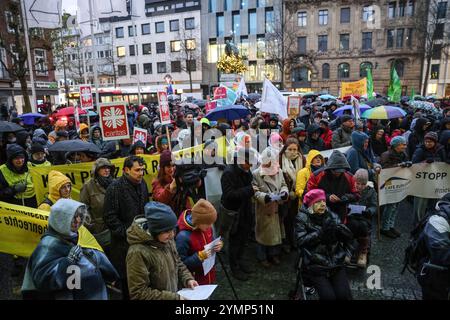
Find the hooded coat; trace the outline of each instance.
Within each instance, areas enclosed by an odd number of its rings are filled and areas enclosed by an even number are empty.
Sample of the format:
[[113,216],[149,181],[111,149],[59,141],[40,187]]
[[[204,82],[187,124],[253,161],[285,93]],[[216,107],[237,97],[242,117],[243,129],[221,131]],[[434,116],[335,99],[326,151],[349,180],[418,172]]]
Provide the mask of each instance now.
[[176,293],[179,289],[179,282],[186,288],[188,280],[194,280],[194,278],[179,257],[174,240],[171,240],[167,243],[162,243],[158,241],[146,230],[144,230],[148,220],[142,216],[137,216],[135,220],[127,231],[127,240],[129,244],[129,249],[126,257],[127,275],[130,299],[135,300],[180,300],[180,296]]
[[58,171],[53,170],[49,172],[48,177],[49,192],[47,197],[45,201],[39,205],[38,209],[50,212],[52,205],[56,203],[61,197],[60,192],[60,188],[64,185],[71,182],[69,178],[65,175]]
[[370,145],[374,153],[377,157],[380,157],[382,153],[387,151],[388,149],[388,143],[386,140],[385,133],[381,138],[381,140],[377,140],[376,137],[378,131],[384,128],[380,127],[375,127],[371,134],[370,141]]
[[[415,123],[414,126],[413,132],[409,135],[408,140],[408,154],[411,159],[416,149],[419,145],[423,144],[424,140],[424,137],[426,133],[423,129],[423,127],[426,123],[430,122],[428,119],[424,118],[418,118]],[[411,126],[413,125],[412,123]]]
[[412,162],[415,163],[419,163],[424,162],[431,159],[435,162],[446,162],[447,159],[446,154],[445,148],[441,145],[437,143],[433,149],[428,149],[424,146],[426,145],[421,145],[417,148],[416,149],[412,157]]
[[333,149],[337,148],[346,147],[351,145],[351,135],[353,131],[350,129],[345,128],[342,124],[342,126],[333,132],[332,140],[331,144]]
[[[316,150],[320,151],[325,150],[325,144],[323,140],[320,136],[321,132],[322,132],[320,126],[314,123],[309,126],[307,130],[308,134],[308,136],[306,140],[306,144],[309,148],[309,150]],[[319,136],[316,141],[312,139],[312,134],[316,132],[320,133],[319,134]]]
[[290,127],[291,119],[288,118],[288,119],[283,120],[282,125],[282,133],[281,131],[280,135],[285,143],[287,139],[291,133]]
[[354,131],[351,136],[352,143],[352,147],[347,151],[346,156],[348,162],[350,166],[350,171],[353,175],[360,168],[368,170],[369,174],[369,180],[374,181],[375,170],[373,168],[374,159],[371,150],[369,146],[365,151],[363,147],[365,141],[369,139],[369,136],[366,134],[358,131]]
[[[300,208],[302,204],[302,198],[307,185],[307,182],[310,177],[313,170],[312,171],[311,163],[314,158],[319,155],[320,155],[320,152],[316,150],[311,150],[308,154],[306,158],[306,164],[304,168],[303,168],[297,173],[296,184],[295,190],[296,194],[300,200],[299,203]],[[322,157],[322,165],[324,165],[324,162]]]
[[91,142],[98,146],[100,150],[104,150],[103,149],[106,144],[106,141],[103,141],[102,137],[101,135],[98,139],[94,138],[94,136],[93,134],[96,129],[100,129],[101,130],[100,126],[96,125],[95,125],[91,127],[90,134],[90,142]]
[[62,199],[53,206],[48,220],[49,228],[30,257],[27,265],[22,288],[22,293],[34,292],[34,297],[44,299],[81,300],[107,300],[108,296],[105,282],[115,282],[118,278],[118,274],[103,252],[93,249],[82,247],[83,253],[80,260],[76,264],[80,271],[80,289],[68,289],[67,284],[68,278],[74,274],[67,271],[71,264],[68,258],[69,252],[78,243],[79,233],[71,232],[71,223],[78,208],[85,205],[79,202],[68,199]]
[[136,148],[139,147],[143,148],[145,153],[145,144],[141,141],[139,140],[135,142],[131,147],[129,153],[131,155],[135,155]]

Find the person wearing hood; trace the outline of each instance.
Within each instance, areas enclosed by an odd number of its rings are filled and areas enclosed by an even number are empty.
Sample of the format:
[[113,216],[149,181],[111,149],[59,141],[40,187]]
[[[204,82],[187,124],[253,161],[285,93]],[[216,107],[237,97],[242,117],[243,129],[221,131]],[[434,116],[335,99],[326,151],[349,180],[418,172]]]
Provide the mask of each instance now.
[[296,179],[295,192],[299,200],[299,209],[302,205],[302,201],[304,193],[306,189],[308,180],[313,172],[321,168],[326,164],[323,157],[318,150],[311,150],[307,155],[306,159],[306,163],[304,167],[299,171],[298,171]]
[[89,134],[89,128],[87,124],[83,123],[81,123],[79,129],[77,133],[78,133],[78,138],[83,141],[88,142],[89,142],[90,135]]
[[106,191],[104,203],[104,219],[106,226],[111,232],[110,259],[121,277],[122,293],[124,299],[128,299],[128,291],[125,260],[128,248],[126,229],[130,227],[136,215],[144,215],[144,206],[149,200],[149,194],[144,178],[145,162],[143,158],[136,156],[129,156],[124,160],[123,171],[123,175],[110,184]]
[[350,166],[344,154],[337,150],[335,150],[330,156],[326,165],[312,174],[307,183],[307,191],[310,191],[314,189],[320,189],[324,190],[326,194],[327,206],[334,212],[339,215],[342,222],[346,223],[347,206],[349,203],[353,203],[359,200],[360,196],[356,188],[356,181],[350,172]]
[[386,152],[388,149],[388,142],[386,139],[385,131],[383,127],[381,126],[376,126],[372,131],[370,139],[370,145],[372,149],[374,154],[377,158],[378,159],[380,158],[382,153]]
[[448,300],[448,296],[450,291],[450,202],[450,193],[447,193],[438,201],[435,207],[435,213],[431,215],[423,231],[423,239],[426,250],[426,256],[422,257],[422,263],[421,272],[417,275],[418,281],[422,288],[422,300]]
[[98,146],[100,150],[102,150],[104,146],[106,143],[107,142],[103,141],[101,129],[99,126],[93,126],[91,129],[90,138],[90,142],[91,142]]
[[24,149],[25,149],[28,154],[30,150],[32,142],[31,135],[28,131],[22,130],[24,131],[20,131],[16,132],[16,141],[15,143],[19,145]]
[[430,129],[431,125],[431,122],[426,118],[421,118],[423,117],[416,119],[415,123],[410,125],[414,128],[412,132],[408,137],[408,147],[407,151],[410,158],[412,158],[414,154],[414,153],[418,146],[423,144],[424,143],[424,139],[426,132]]
[[319,123],[321,130],[322,134],[321,132],[320,138],[324,141],[324,150],[328,150],[332,148],[331,142],[332,142],[333,131],[329,128],[329,121],[325,119],[321,119]]
[[272,147],[268,147],[261,153],[261,166],[253,172],[253,187],[259,190],[255,192],[256,206],[255,210],[256,216],[256,224],[255,233],[257,244],[257,258],[262,267],[269,268],[273,262],[273,265],[280,265],[279,254],[279,248],[282,243],[282,227],[281,229],[282,220],[280,216],[280,206],[288,201],[289,197],[289,191],[284,179],[283,173],[280,169],[279,160],[279,152]]
[[[108,300],[106,283],[114,283],[118,278],[117,272],[102,251],[83,246],[79,243],[82,236],[81,228],[88,219],[88,211],[86,206],[80,202],[69,199],[60,199],[52,206],[48,221],[48,229],[31,255],[27,265],[23,283],[21,290],[24,298],[33,299],[58,300]],[[77,270],[79,275],[78,286],[72,287],[73,270]]]
[[375,183],[376,181],[376,174],[380,174],[381,166],[375,162],[372,151],[369,146],[369,136],[363,132],[355,131],[351,134],[352,147],[347,151],[346,156],[348,162],[350,166],[350,171],[353,175],[360,168],[368,170],[369,174],[369,180]]
[[286,142],[289,136],[292,134],[291,131],[295,126],[295,119],[291,119],[287,118],[288,119],[283,120],[282,125],[282,131],[280,134],[280,135],[283,139],[284,142]]
[[178,228],[179,232],[176,236],[176,245],[178,253],[182,261],[193,275],[196,281],[201,285],[208,285],[216,283],[216,271],[214,266],[205,276],[203,268],[203,261],[210,257],[214,253],[219,252],[223,246],[222,240],[211,250],[205,250],[205,246],[213,241],[213,231],[212,227],[217,219],[217,212],[213,205],[207,200],[201,199],[193,206],[192,210],[184,210],[178,219]]
[[280,128],[280,127],[278,123],[278,116],[276,114],[272,114],[270,117],[269,124],[269,128],[272,130],[279,130]]
[[146,150],[145,149],[145,144],[140,140],[138,140],[132,145],[130,150],[129,155],[133,155],[137,156],[144,155]]
[[156,152],[152,154],[156,155],[161,154],[163,151],[168,150],[169,150],[169,142],[167,136],[168,135],[161,135],[156,137],[155,142]]
[[106,190],[114,180],[115,167],[107,158],[100,158],[95,161],[92,170],[92,178],[83,185],[80,191],[80,201],[88,206],[92,220],[90,225],[88,225],[88,229],[93,235],[108,255],[111,238],[111,234],[104,221],[104,210]]
[[6,150],[7,162],[0,166],[0,200],[8,203],[36,208],[37,207],[37,203],[35,195],[35,191],[30,172],[28,168],[28,156],[25,150],[17,144],[8,144]]
[[43,202],[39,205],[38,209],[50,212],[53,205],[61,198],[69,199],[71,198],[72,186],[70,179],[62,173],[58,171],[53,170],[48,173],[48,181],[49,191],[47,196]]
[[319,296],[319,300],[351,300],[352,296],[345,268],[345,260],[350,251],[353,236],[351,232],[342,222],[337,215],[328,208],[326,204],[326,195],[324,190],[318,189],[314,189],[305,194],[304,200],[304,204],[297,215],[295,231],[297,244],[300,256],[303,260],[302,269],[298,271],[316,288]]
[[37,143],[39,143],[43,145],[47,148],[51,146],[51,144],[48,140],[48,138],[44,130],[40,128],[39,128],[34,131],[32,139],[32,144]]
[[57,136],[57,132],[60,131],[66,131],[67,125],[67,120],[58,119],[55,124],[54,128],[55,129],[48,134],[48,139],[51,144],[53,144],[56,142]]
[[293,136],[294,136],[298,139],[301,151],[302,154],[307,155],[310,150],[307,144],[306,145],[307,132],[304,124],[300,122],[292,131]]
[[313,123],[307,128],[308,136],[306,140],[306,145],[308,146],[309,150],[313,150],[312,149],[320,151],[325,150],[325,144],[321,137],[320,136],[322,131],[319,125],[315,123]]
[[29,168],[34,167],[47,167],[51,166],[51,163],[46,159],[46,155],[45,148],[42,144],[35,142],[34,142],[31,147],[30,152],[31,158],[29,162],[28,161],[28,166]]
[[174,239],[177,225],[177,218],[171,208],[164,204],[156,202],[149,202],[144,209],[145,214],[136,217],[133,223],[127,230],[127,239],[129,247],[126,259],[127,274],[129,287],[129,295],[131,300],[186,300],[177,293],[179,290],[179,282],[184,287],[194,289],[198,284],[184,263],[182,262],[178,253]]
[[351,135],[354,129],[355,125],[354,118],[350,115],[344,115],[339,118],[341,125],[338,129],[333,132],[332,141],[332,149],[346,147],[351,145]]

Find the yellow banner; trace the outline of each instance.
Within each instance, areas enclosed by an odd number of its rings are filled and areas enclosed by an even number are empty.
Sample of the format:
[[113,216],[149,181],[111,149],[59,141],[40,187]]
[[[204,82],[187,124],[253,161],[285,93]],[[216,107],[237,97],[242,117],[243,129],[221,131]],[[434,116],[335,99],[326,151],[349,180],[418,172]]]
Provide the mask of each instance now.
[[361,80],[353,82],[342,82],[341,85],[341,97],[343,97],[351,95],[356,95],[360,96],[368,94],[367,93],[367,78],[366,78],[361,79]]
[[[0,201],[0,252],[23,257],[29,257],[39,243],[41,238],[48,229],[48,220],[49,212],[27,207],[14,205]],[[84,226],[79,229],[79,240],[78,244],[83,247],[95,249],[103,251],[101,247],[89,231]]]

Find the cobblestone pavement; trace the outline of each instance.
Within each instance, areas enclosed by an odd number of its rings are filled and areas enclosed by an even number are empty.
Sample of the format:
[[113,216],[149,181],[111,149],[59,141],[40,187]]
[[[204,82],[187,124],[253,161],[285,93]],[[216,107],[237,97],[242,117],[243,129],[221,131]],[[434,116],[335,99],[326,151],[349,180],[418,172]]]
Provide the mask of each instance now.
[[[400,206],[397,221],[397,227],[403,233],[400,238],[393,240],[382,237],[380,242],[376,238],[376,232],[372,236],[372,246],[369,265],[379,265],[381,272],[381,289],[368,289],[366,285],[367,278],[371,275],[364,270],[356,269],[347,269],[354,300],[412,300],[421,298],[420,288],[413,276],[407,272],[402,276],[401,273],[404,250],[407,244],[409,232],[412,227],[412,206],[405,200]],[[255,243],[250,243],[246,249],[248,263],[253,263],[256,273],[251,275],[251,280],[244,282],[231,278],[240,300],[254,299],[259,300],[279,300],[288,299],[288,292],[294,287],[296,274],[294,268],[295,260],[295,253],[282,256],[282,264],[268,270],[256,264],[256,256]],[[20,299],[20,287],[23,277],[23,273],[16,277],[11,276],[14,264],[11,256],[0,254],[0,299]],[[234,298],[232,291],[219,262],[217,268],[217,278],[219,286],[213,294],[212,299],[222,300]],[[221,256],[228,271],[229,270],[225,256]],[[317,295],[312,295],[307,299],[317,299]]]

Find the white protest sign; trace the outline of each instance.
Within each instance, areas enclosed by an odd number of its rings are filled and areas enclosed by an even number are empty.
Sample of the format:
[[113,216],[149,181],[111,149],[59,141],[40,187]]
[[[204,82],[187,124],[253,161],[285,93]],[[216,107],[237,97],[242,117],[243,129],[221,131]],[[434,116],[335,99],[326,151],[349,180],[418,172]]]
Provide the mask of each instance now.
[[138,128],[139,127],[134,127],[133,136],[133,144],[137,142],[138,141],[142,141],[146,147],[147,143],[148,133],[146,129]]
[[221,237],[219,237],[210,243],[204,246],[204,250],[207,251],[212,251],[212,255],[208,258],[203,261],[202,266],[203,264],[204,275],[207,275],[215,265],[215,260],[216,254],[213,250],[213,247],[219,243],[220,243],[221,239]]

